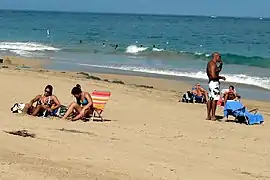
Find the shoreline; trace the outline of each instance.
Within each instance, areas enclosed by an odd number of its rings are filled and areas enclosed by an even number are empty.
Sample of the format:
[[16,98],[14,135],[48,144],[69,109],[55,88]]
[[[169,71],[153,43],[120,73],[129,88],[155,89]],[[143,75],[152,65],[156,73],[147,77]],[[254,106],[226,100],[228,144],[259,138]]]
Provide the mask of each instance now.
[[[84,72],[90,75],[93,75],[99,78],[104,79],[109,79],[118,81],[122,81],[126,84],[133,85],[140,85],[153,87],[153,89],[161,90],[165,91],[169,91],[177,93],[181,98],[184,93],[189,90],[197,83],[200,83],[207,91],[207,80],[197,79],[193,78],[163,75],[154,74],[139,72],[126,71],[98,68],[89,68],[79,67],[81,68],[67,69],[55,68],[53,62],[50,60],[44,59],[24,58],[16,56],[6,56],[12,60],[14,65],[10,65],[13,69],[17,65],[21,66],[26,65],[32,68],[20,68],[25,70],[30,69],[33,71],[41,70],[55,72],[60,72],[73,73]],[[221,89],[225,88],[230,85],[234,85],[240,92],[244,100],[258,101],[265,102],[269,102],[270,98],[267,95],[270,91],[253,85],[242,84],[226,82],[221,81]],[[6,65],[3,63],[4,67]]]
[[[189,90],[197,83],[199,83],[206,89],[208,89],[208,84],[206,79],[203,79],[180,76],[174,76],[158,74],[142,72],[129,71],[125,70],[120,70],[96,67],[83,66],[72,64],[60,62],[54,62],[51,64],[47,64],[46,68],[54,70],[65,70],[74,72],[76,71],[80,71],[99,74],[106,74],[117,75],[128,76],[132,77],[133,76],[151,78],[161,79],[165,80],[172,81],[188,85],[189,87],[186,89]],[[270,90],[260,87],[254,85],[246,84],[231,82],[221,81],[221,89],[225,89],[229,87],[229,85],[231,85],[235,86],[238,92],[246,99],[265,101],[270,101],[270,96],[267,95],[270,93]]]
[[[159,76],[151,76],[151,74],[148,76],[143,76],[144,73],[132,74],[132,72],[128,72],[127,74],[107,73],[100,73],[84,71],[53,70],[55,69],[46,68],[46,66],[50,65],[50,62],[44,59],[33,59],[10,56],[6,56],[13,60],[12,65],[1,65],[6,69],[11,70],[11,72],[16,71],[30,72],[37,73],[41,73],[45,76],[49,76],[52,75],[58,77],[76,78],[82,80],[90,80],[90,82],[103,82],[113,84],[118,84],[130,87],[133,87],[145,90],[154,91],[161,91],[165,92],[170,95],[169,99],[171,99],[176,102],[178,102],[186,91],[191,89],[196,82],[201,82],[194,79],[192,84],[190,81],[179,80],[174,77],[169,77],[169,79],[163,76],[162,78]],[[270,101],[266,99],[261,100],[242,98],[242,102],[249,107],[254,108],[254,103],[261,103],[266,106]],[[27,68],[16,68],[17,64],[19,66],[26,65]],[[4,67],[7,66],[8,68]]]

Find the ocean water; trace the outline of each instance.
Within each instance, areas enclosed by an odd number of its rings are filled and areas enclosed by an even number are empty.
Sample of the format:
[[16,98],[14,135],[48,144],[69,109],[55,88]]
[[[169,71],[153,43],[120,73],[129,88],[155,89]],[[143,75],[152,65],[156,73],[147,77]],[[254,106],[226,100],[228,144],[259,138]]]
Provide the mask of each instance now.
[[227,77],[227,82],[246,84],[270,90],[270,19],[256,18],[214,17],[184,16],[171,16],[116,14],[81,13],[46,12],[22,11],[0,11],[0,55],[18,55],[27,57],[51,59],[54,64],[53,67],[75,69],[99,69],[145,73],[178,77],[186,77],[201,80],[206,80],[205,66],[210,59],[211,53],[217,51],[221,53],[224,64],[223,74]]

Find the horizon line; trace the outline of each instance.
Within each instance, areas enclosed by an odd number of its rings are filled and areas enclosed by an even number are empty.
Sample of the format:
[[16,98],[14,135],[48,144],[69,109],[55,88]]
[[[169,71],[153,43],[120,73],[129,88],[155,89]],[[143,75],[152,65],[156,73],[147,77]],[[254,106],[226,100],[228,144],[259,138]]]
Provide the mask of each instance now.
[[270,17],[256,16],[238,16],[220,15],[210,15],[192,14],[180,14],[172,13],[174,14],[158,13],[149,13],[135,12],[131,13],[127,12],[113,12],[95,11],[77,11],[59,10],[43,10],[25,9],[1,9],[0,7],[0,11],[7,11],[26,12],[43,12],[62,13],[69,13],[84,14],[88,14],[86,13],[93,14],[105,14],[124,15],[137,15],[156,16],[175,16],[198,17],[211,17],[230,18],[241,18],[246,19],[250,18],[253,19],[258,18],[269,19]]

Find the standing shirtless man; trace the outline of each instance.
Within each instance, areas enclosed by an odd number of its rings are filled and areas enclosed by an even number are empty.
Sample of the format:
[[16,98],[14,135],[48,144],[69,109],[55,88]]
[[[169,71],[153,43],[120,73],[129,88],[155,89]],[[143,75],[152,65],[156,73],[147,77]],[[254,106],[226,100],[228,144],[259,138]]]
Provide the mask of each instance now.
[[217,101],[219,100],[220,96],[220,84],[219,80],[221,79],[225,81],[226,79],[225,77],[221,76],[219,76],[220,71],[222,70],[222,62],[220,54],[218,52],[214,52],[212,56],[212,60],[208,62],[206,70],[209,81],[209,99],[207,103],[207,120],[216,120],[216,116],[215,116],[217,105]]

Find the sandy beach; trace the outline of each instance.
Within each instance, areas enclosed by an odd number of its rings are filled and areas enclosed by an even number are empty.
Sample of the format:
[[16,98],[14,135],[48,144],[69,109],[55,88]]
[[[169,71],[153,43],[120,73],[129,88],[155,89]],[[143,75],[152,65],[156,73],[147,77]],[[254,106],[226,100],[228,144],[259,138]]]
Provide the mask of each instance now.
[[[1,93],[0,120],[0,179],[6,180],[13,179],[44,179],[48,180],[59,179],[118,179],[122,180],[133,179],[204,180],[216,179],[233,180],[270,179],[270,140],[269,136],[270,126],[268,122],[270,118],[269,102],[242,100],[248,108],[259,108],[265,119],[265,124],[257,126],[249,126],[231,122],[205,121],[206,109],[205,105],[179,103],[178,101],[183,92],[190,88],[190,85],[177,81],[144,77],[107,74],[90,74],[102,80],[95,80],[84,73],[54,71],[41,69],[43,61],[38,61],[16,58],[11,60],[13,64],[30,66],[35,68],[18,68],[10,65],[6,65],[0,69]],[[45,86],[51,83],[54,87],[54,93],[63,105],[69,105],[74,100],[70,93],[72,87],[79,83],[84,91],[103,90],[111,91],[112,95],[104,111],[105,122],[73,122],[51,119],[35,118],[25,115],[11,113],[10,108],[16,102],[28,102],[36,95],[42,93]],[[5,131],[23,130],[24,129],[35,134],[35,138],[26,138],[5,133]],[[223,115],[222,108],[218,108],[218,115]],[[112,81],[121,81],[124,83],[112,83]],[[107,78],[110,82],[103,81]]]

